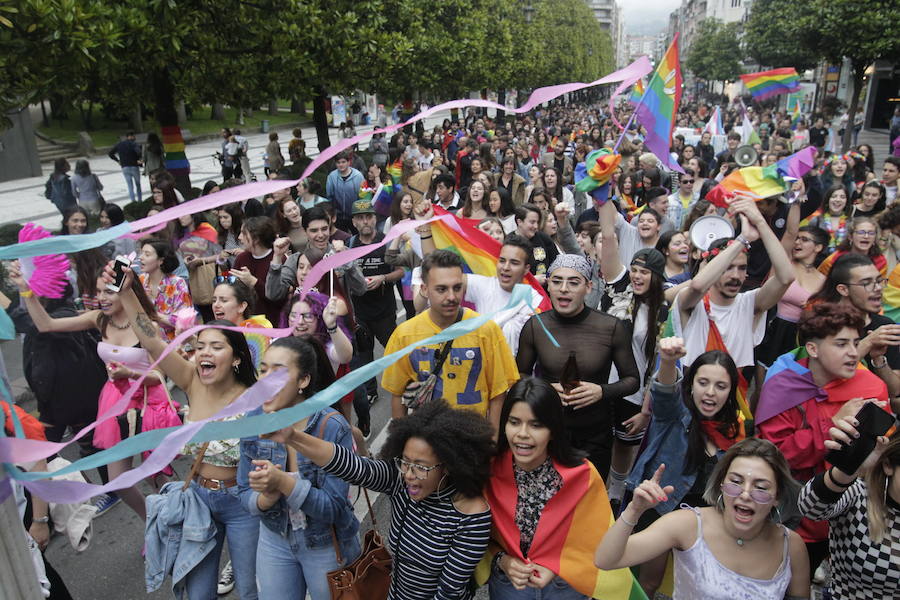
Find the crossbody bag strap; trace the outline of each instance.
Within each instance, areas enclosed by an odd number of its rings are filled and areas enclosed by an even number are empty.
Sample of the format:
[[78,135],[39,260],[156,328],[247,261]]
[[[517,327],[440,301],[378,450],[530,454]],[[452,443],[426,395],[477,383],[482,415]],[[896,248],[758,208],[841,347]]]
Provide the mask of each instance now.
[[[332,523],[331,530],[333,545],[337,560],[338,565],[344,565],[344,560],[341,552],[336,533],[336,529]],[[320,439],[324,439],[325,428],[328,422],[331,418],[339,413],[336,411],[331,411],[323,417],[316,436]]]
[[189,487],[190,483],[196,475],[198,471],[210,443],[208,440],[200,448],[188,474],[184,482],[182,489],[183,492]]
[[[435,364],[431,372],[436,376],[440,374],[441,368],[448,357],[454,340],[452,339],[444,343],[436,356]],[[454,324],[460,322],[464,314],[464,309],[460,308],[458,311],[457,317]]]

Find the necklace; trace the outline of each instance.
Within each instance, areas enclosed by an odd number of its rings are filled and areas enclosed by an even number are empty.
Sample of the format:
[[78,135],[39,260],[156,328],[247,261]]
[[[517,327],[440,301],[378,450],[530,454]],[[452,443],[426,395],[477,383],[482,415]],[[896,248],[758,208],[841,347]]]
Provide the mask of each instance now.
[[120,325],[116,324],[110,317],[109,321],[109,325],[110,324],[115,328],[119,330],[124,330],[130,328],[131,324],[130,321],[126,321],[125,325]]

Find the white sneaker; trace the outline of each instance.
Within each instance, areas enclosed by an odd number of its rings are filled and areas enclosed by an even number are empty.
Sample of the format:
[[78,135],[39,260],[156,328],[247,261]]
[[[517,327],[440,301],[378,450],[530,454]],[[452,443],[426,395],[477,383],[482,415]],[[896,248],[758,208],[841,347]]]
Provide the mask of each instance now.
[[225,595],[231,592],[235,585],[235,579],[231,561],[229,560],[221,572],[217,588],[218,595]]

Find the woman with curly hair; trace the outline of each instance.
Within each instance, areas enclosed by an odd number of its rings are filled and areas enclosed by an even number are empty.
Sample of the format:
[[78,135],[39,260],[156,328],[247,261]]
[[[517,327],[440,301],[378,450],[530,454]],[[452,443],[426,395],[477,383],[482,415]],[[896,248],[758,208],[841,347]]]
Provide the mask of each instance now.
[[470,411],[453,409],[442,401],[430,401],[408,417],[395,420],[390,424],[388,437],[378,459],[363,458],[345,447],[318,438],[305,432],[301,423],[274,433],[270,438],[288,446],[326,471],[354,484],[389,495],[393,508],[389,538],[394,563],[388,600],[422,600],[436,598],[471,599],[469,580],[487,547],[491,529],[491,511],[481,492],[490,478],[490,461],[494,451],[491,428],[487,421]]

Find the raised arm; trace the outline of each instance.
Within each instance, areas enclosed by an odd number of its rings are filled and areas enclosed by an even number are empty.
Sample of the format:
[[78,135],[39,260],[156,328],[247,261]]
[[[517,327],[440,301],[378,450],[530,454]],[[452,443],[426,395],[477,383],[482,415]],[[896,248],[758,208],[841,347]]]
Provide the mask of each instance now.
[[759,238],[762,239],[766,252],[771,260],[772,268],[771,275],[762,286],[756,296],[754,309],[756,314],[767,311],[779,301],[795,278],[793,267],[788,254],[775,234],[759,211],[754,200],[739,198],[733,202],[729,208],[749,221],[749,228],[742,227],[742,235],[751,242],[748,233],[752,236],[751,230],[755,229]]
[[797,201],[790,206],[787,217],[785,231],[781,239],[781,244],[789,258],[792,254],[794,245],[799,231],[800,215],[800,203]]
[[570,223],[568,206],[564,203],[558,203],[554,209],[558,225],[558,238],[561,246],[566,253],[574,254],[585,256],[584,252],[578,244],[576,237]]
[[604,279],[609,280],[619,276],[624,268],[620,257],[616,223],[618,214],[612,202],[608,201],[598,208],[601,230],[602,244],[600,262]]
[[[129,320],[142,348],[148,352],[154,359],[158,359],[164,352],[167,345],[159,336],[157,327],[141,306],[131,286],[135,276],[131,268],[125,268],[126,276],[119,296]],[[177,352],[169,352],[159,365],[165,374],[173,380],[175,384],[183,390],[188,389],[196,374],[196,370],[193,363],[185,359]],[[106,267],[104,278],[111,282],[114,278],[111,263]]]
[[65,332],[82,331],[96,328],[100,310],[95,310],[86,312],[74,317],[53,318],[46,311],[39,299],[30,289],[21,272],[19,261],[15,261],[9,265],[8,273],[10,280],[16,285],[20,293],[20,302],[24,304],[37,330],[42,333],[51,332]]

